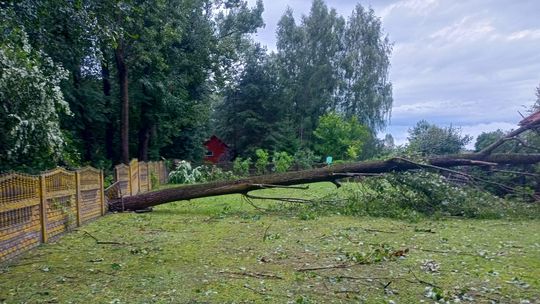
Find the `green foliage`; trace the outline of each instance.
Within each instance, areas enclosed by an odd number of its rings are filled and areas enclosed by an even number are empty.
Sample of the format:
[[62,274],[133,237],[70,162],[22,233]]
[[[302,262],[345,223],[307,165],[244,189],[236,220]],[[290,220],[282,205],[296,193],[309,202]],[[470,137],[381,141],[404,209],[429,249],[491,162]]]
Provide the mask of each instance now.
[[[366,10],[360,5],[356,6],[348,20],[338,15],[335,9],[328,8],[323,0],[315,0],[310,11],[297,25],[291,8],[287,10],[278,23],[277,38],[277,52],[269,55],[265,49],[252,42],[245,42],[242,54],[242,64],[245,68],[240,70],[235,82],[219,103],[215,114],[220,134],[242,154],[250,154],[257,148],[294,153],[300,148],[314,148],[316,138],[312,135],[321,116],[330,112],[338,112],[349,119],[353,118],[373,131],[381,129],[386,123],[392,103],[392,87],[388,79],[389,56],[391,51],[391,45],[382,30],[381,22],[372,9]],[[368,156],[357,143],[343,148],[341,157],[355,158]]]
[[266,150],[262,149],[257,149],[255,152],[256,158],[255,165],[256,171],[257,169],[257,174],[262,174],[266,173],[269,162],[269,154]]
[[238,178],[232,172],[224,171],[220,168],[216,166],[211,166],[203,165],[193,168],[192,167],[190,162],[186,161],[180,161],[176,166],[174,170],[169,173],[169,182],[175,184],[189,184],[219,181],[232,180]]
[[292,166],[294,159],[293,157],[286,152],[279,152],[275,151],[273,155],[272,160],[274,167],[275,172],[281,173],[285,172]]
[[[335,203],[330,206],[324,201],[314,209],[320,212],[328,212],[348,215],[384,217],[403,219],[416,221],[424,217],[429,217],[433,218],[449,216],[456,216],[470,218],[494,219],[499,218],[525,218],[539,216],[540,210],[537,205],[524,203],[518,200],[511,200],[503,199],[481,189],[465,185],[456,185],[451,183],[442,175],[426,172],[407,172],[403,173],[388,174],[381,177],[364,178],[361,182],[346,184],[346,191],[344,197],[337,199]],[[324,198],[325,201],[333,198]]]
[[361,125],[355,117],[345,120],[338,113],[331,112],[320,117],[318,126],[314,133],[316,139],[315,150],[325,156],[332,156],[336,159],[340,159],[344,160],[348,159],[355,160],[361,152],[364,144],[367,140],[369,136],[369,132],[367,128]]
[[69,107],[65,100],[61,90],[61,82],[67,78],[67,73],[61,66],[56,64],[44,53],[30,45],[26,31],[16,23],[12,10],[1,10],[0,17],[3,21],[0,25],[0,101],[1,105],[0,110],[0,170],[17,169],[27,171],[51,168],[61,159],[65,144],[64,136],[60,128],[60,113],[70,114]]
[[468,135],[461,135],[461,129],[454,127],[441,127],[431,124],[424,120],[420,120],[414,128],[409,129],[409,150],[420,153],[423,155],[439,155],[459,153],[472,139],[472,137]]
[[241,157],[238,157],[234,160],[233,165],[233,172],[238,176],[243,176],[241,177],[248,176],[249,174],[249,170],[251,162],[251,158],[242,159]]
[[198,171],[194,173],[190,162],[184,161],[180,161],[176,166],[169,174],[169,182],[173,184],[188,184],[195,183],[199,177]]
[[300,169],[309,169],[313,168],[313,165],[321,158],[318,156],[316,156],[312,150],[305,148],[297,151],[296,152],[293,157],[294,157],[294,162],[298,167]]

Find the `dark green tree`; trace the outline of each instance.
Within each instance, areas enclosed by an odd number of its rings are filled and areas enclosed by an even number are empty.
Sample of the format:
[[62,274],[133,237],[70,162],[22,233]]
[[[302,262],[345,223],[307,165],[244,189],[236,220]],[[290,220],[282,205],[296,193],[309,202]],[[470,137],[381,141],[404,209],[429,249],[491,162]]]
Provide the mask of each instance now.
[[431,124],[424,120],[422,120],[417,123],[415,127],[409,130],[409,137],[408,135],[409,144],[408,149],[411,151],[420,153],[424,155],[438,155],[453,154],[462,151],[465,147],[472,139],[472,137],[468,135],[461,135],[461,130],[452,126],[448,127],[441,127]]

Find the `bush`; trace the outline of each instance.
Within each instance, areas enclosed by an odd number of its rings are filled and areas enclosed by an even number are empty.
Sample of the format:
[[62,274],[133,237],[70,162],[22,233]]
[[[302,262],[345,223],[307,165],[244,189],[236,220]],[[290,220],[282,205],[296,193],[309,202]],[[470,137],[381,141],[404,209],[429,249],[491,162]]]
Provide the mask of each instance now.
[[274,170],[279,173],[281,173],[285,172],[290,168],[293,163],[293,157],[291,156],[286,152],[274,152],[272,162],[273,160],[274,166]]
[[170,183],[179,184],[184,184],[195,183],[197,178],[197,174],[193,175],[193,170],[190,162],[186,161],[183,160],[178,163],[174,169],[169,174],[169,181]]
[[232,172],[224,171],[220,167],[212,166],[202,165],[192,169],[191,163],[187,161],[182,161],[177,164],[175,169],[169,173],[169,179],[170,183],[183,184],[189,184],[207,182],[229,180],[237,178]]
[[237,157],[233,163],[233,171],[236,175],[241,176],[248,176],[249,174],[249,169],[251,161],[251,159],[250,158],[244,159]]
[[312,150],[308,149],[299,149],[294,155],[294,162],[298,165],[299,169],[309,169],[313,168],[313,166],[320,158],[314,154]]
[[255,164],[256,169],[258,174],[263,174],[267,171],[267,167],[269,162],[269,155],[267,151],[262,149],[257,149],[255,152],[257,158]]

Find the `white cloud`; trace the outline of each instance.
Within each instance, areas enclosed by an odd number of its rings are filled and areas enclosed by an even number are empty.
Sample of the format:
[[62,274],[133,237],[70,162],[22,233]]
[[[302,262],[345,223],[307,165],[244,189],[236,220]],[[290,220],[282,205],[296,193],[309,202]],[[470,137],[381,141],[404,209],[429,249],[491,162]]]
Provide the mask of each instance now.
[[[444,0],[364,0],[361,4],[373,7],[377,15],[383,17],[383,28],[395,44],[391,60],[390,78],[394,86],[394,104],[391,124],[386,132],[392,133],[397,143],[405,143],[408,129],[422,119],[442,126],[463,126],[463,132],[476,136],[483,131],[512,128],[520,119],[518,111],[524,112],[523,105],[532,105],[535,99],[534,90],[540,83],[540,53],[539,48],[540,30],[538,20],[540,0],[515,1],[508,5],[508,0],[486,0],[466,1]],[[311,0],[264,0],[265,10],[264,16],[267,27],[255,38],[275,50],[275,31],[278,20],[288,5],[294,10],[296,17],[309,13]],[[325,0],[330,7],[335,7],[341,15],[348,16],[358,1],[342,0]]]
[[536,39],[540,39],[540,29],[527,29],[525,30],[517,31],[510,34],[507,39],[511,41],[514,40],[526,39],[530,39],[534,40]]
[[446,26],[438,30],[429,36],[430,39],[443,40],[448,42],[457,43],[465,41],[472,41],[482,39],[493,39],[497,38],[496,30],[490,19],[478,20],[473,16],[467,16],[448,26]]
[[437,0],[402,0],[391,4],[385,7],[379,12],[379,16],[384,19],[391,14],[397,11],[402,10],[406,10],[411,13],[418,15],[425,15],[427,14],[438,5],[439,1]]

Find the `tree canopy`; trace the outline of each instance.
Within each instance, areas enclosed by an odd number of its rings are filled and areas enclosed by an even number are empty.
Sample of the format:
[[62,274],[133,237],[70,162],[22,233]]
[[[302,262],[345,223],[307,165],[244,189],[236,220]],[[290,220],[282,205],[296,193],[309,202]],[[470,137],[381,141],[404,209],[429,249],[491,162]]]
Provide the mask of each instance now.
[[424,155],[441,155],[458,153],[463,150],[468,143],[472,140],[472,137],[468,135],[462,135],[460,129],[452,126],[446,127],[441,127],[431,124],[424,120],[420,120],[413,129],[409,129],[409,134],[408,138],[409,142],[409,148],[411,151],[418,152]]

